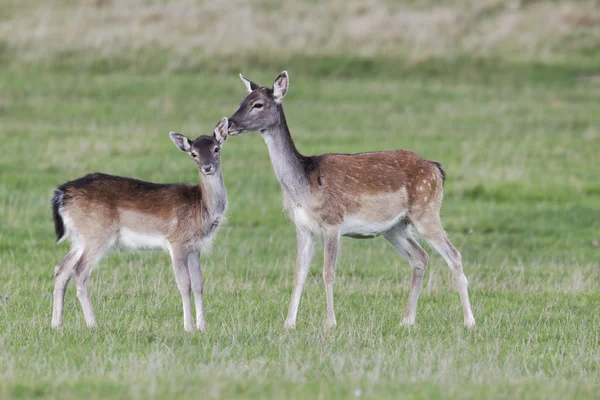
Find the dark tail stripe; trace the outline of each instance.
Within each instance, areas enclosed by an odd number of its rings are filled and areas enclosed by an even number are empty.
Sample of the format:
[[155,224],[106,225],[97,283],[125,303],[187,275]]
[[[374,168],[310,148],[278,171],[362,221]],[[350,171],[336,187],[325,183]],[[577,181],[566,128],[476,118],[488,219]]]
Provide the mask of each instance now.
[[54,224],[56,236],[56,240],[57,242],[61,240],[65,234],[65,230],[64,223],[63,219],[59,211],[62,205],[63,194],[62,190],[58,189],[55,192],[51,202],[52,202],[52,207]]
[[446,174],[444,170],[442,165],[440,163],[436,162],[432,162],[439,170],[442,176],[443,183],[445,183],[446,179]]

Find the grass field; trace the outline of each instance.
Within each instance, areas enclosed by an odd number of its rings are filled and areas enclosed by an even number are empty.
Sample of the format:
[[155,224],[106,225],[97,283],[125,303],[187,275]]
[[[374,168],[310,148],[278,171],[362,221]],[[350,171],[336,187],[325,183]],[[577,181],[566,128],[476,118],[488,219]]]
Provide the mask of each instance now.
[[[585,2],[586,13],[569,2],[522,1],[530,12],[517,21],[527,27],[556,8],[562,22],[585,14],[583,31],[557,29],[545,43],[546,27],[530,36],[493,35],[493,28],[507,22],[504,8],[477,11],[476,30],[456,39],[457,58],[438,53],[433,38],[407,35],[407,43],[421,38],[426,58],[407,52],[386,57],[386,32],[371,37],[377,48],[357,44],[357,54],[334,53],[335,37],[324,45],[325,54],[302,52],[314,42],[300,43],[281,58],[221,55],[206,43],[182,43],[174,65],[167,54],[147,46],[163,33],[167,49],[178,36],[164,32],[170,20],[157,22],[159,30],[146,29],[132,55],[103,38],[98,26],[120,22],[118,2],[96,1],[116,6],[98,14],[84,8],[74,13],[82,18],[66,25],[51,18],[71,14],[34,12],[37,2],[7,1],[0,24],[0,398],[331,398],[504,399],[527,398],[597,398],[600,391],[600,116],[600,66],[595,46],[600,43],[594,2]],[[442,217],[449,236],[462,253],[477,328],[466,330],[451,271],[431,248],[414,328],[400,326],[411,278],[409,264],[384,240],[343,239],[335,287],[337,327],[324,331],[325,295],[321,279],[322,246],[318,246],[299,309],[297,330],[285,332],[283,324],[291,294],[295,256],[295,230],[282,211],[280,190],[263,141],[257,133],[229,138],[221,159],[229,198],[229,220],[218,235],[210,254],[202,255],[208,328],[207,333],[183,333],[181,303],[167,253],[114,252],[107,256],[91,277],[90,290],[100,328],[87,330],[72,284],[67,291],[64,329],[50,330],[54,266],[67,253],[67,244],[56,245],[49,201],[55,186],[94,170],[156,182],[198,182],[194,164],[172,144],[167,132],[176,130],[191,137],[210,132],[222,116],[231,116],[246,92],[236,73],[268,85],[283,68],[290,72],[291,88],[283,103],[292,134],[301,153],[310,154],[405,148],[442,163],[448,175]],[[166,2],[137,2],[140,20],[163,13]],[[352,26],[360,16],[387,18],[368,9],[339,14],[340,21]],[[469,57],[471,34],[493,44]],[[78,35],[83,23],[90,25],[90,36]],[[116,36],[135,34],[110,25]],[[212,57],[193,54],[195,44]],[[511,57],[500,57],[500,49],[512,49]],[[293,13],[294,2],[285,2],[285,12]],[[220,2],[206,2],[219,13]],[[310,39],[319,43],[327,31]],[[64,8],[82,2],[62,1]],[[305,3],[298,12],[313,12]],[[28,33],[26,26],[44,26]],[[470,2],[455,0],[468,10]],[[197,29],[182,23],[177,29]],[[164,17],[177,19],[178,11]]]
[[[230,201],[229,221],[216,240],[212,253],[204,256],[208,333],[184,334],[180,302],[167,254],[121,252],[106,257],[92,277],[91,292],[101,327],[87,330],[72,286],[67,293],[64,330],[50,330],[53,265],[62,258],[68,246],[55,246],[49,201],[54,186],[94,170],[159,182],[197,181],[194,165],[172,145],[167,133],[174,129],[193,136],[210,131],[222,115],[231,115],[245,91],[236,75],[148,75],[69,73],[28,68],[0,71],[2,156],[0,160],[0,244],[0,397],[138,397],[172,395],[180,397],[394,397],[437,398],[594,397],[598,394],[600,309],[599,237],[600,219],[600,181],[597,174],[600,131],[600,88],[574,78],[576,70],[553,70],[533,79],[509,67],[481,78],[473,74],[423,74],[420,70],[397,77],[332,78],[295,74],[291,65],[291,90],[284,103],[297,146],[306,153],[408,148],[445,165],[448,175],[442,219],[454,242],[462,251],[478,328],[463,329],[459,300],[449,269],[432,253],[414,329],[400,327],[410,279],[409,265],[383,240],[343,240],[336,284],[338,326],[328,333],[322,329],[325,309],[319,249],[301,302],[297,331],[287,332],[282,328],[291,290],[295,252],[294,227],[282,214],[280,194],[264,144],[257,133],[231,138],[223,152],[224,173]],[[269,83],[277,72],[248,74],[256,81]]]

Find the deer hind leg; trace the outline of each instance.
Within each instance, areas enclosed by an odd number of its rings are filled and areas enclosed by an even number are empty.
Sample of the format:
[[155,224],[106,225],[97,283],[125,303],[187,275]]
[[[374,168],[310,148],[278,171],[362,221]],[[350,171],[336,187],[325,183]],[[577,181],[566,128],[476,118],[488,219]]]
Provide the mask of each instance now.
[[184,318],[184,330],[191,333],[194,329],[190,298],[191,292],[191,282],[190,273],[188,267],[188,260],[189,252],[183,249],[177,248],[171,248],[170,252],[172,260],[172,264],[175,274],[177,285],[182,298],[182,302]]
[[191,284],[191,288],[195,298],[196,320],[196,329],[202,332],[206,331],[206,324],[203,297],[203,289],[204,281],[201,269],[200,260],[200,254],[196,252],[191,252],[188,256],[188,268]]
[[336,321],[334,309],[333,293],[333,289],[335,278],[335,268],[339,251],[340,235],[338,227],[324,232],[324,256],[323,279],[326,291],[327,313],[327,318],[325,324],[325,328],[330,328],[336,325]]
[[52,320],[51,327],[56,329],[61,327],[63,323],[64,302],[66,287],[73,274],[74,266],[81,256],[81,252],[75,248],[71,248],[69,252],[61,262],[55,267],[54,281],[53,304]]
[[406,326],[411,326],[415,323],[417,305],[424,274],[428,261],[428,255],[422,247],[413,239],[408,220],[404,220],[387,232],[383,234],[384,238],[409,262],[412,268],[412,277],[410,290],[406,309],[402,323]]
[[98,326],[95,314],[92,307],[90,296],[88,290],[88,282],[92,269],[95,267],[102,257],[108,246],[97,244],[99,245],[94,245],[86,246],[81,255],[74,266],[73,275],[74,282],[76,286],[77,295],[83,311],[86,324],[89,328],[94,328]]
[[461,254],[452,244],[449,240],[446,233],[443,229],[439,215],[421,218],[415,225],[420,233],[424,235],[430,244],[444,259],[453,272],[457,285],[461,301],[465,325],[471,327],[475,325],[475,321],[471,309],[468,292],[468,281],[463,271]]

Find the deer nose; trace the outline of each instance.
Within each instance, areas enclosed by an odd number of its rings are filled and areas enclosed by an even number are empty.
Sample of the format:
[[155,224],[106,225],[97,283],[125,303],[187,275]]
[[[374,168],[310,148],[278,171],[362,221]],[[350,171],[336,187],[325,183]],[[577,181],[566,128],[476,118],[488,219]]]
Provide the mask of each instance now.
[[236,123],[230,120],[229,121],[228,128],[228,132],[236,132],[237,130]]
[[210,174],[214,173],[215,169],[213,164],[204,164],[202,167],[202,172],[204,172],[206,174]]

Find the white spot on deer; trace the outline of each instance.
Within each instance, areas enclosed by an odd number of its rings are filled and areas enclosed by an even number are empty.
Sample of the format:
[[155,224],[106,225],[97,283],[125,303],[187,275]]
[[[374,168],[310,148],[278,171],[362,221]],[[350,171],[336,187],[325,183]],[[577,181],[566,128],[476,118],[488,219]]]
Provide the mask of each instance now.
[[425,171],[421,168],[420,170],[419,168],[419,172],[422,173]]
[[422,187],[420,186],[418,186],[417,190],[422,190]]
[[428,198],[429,197],[425,196],[424,201],[427,202],[428,202]]
[[426,181],[424,178],[423,183],[427,183],[427,179]]

